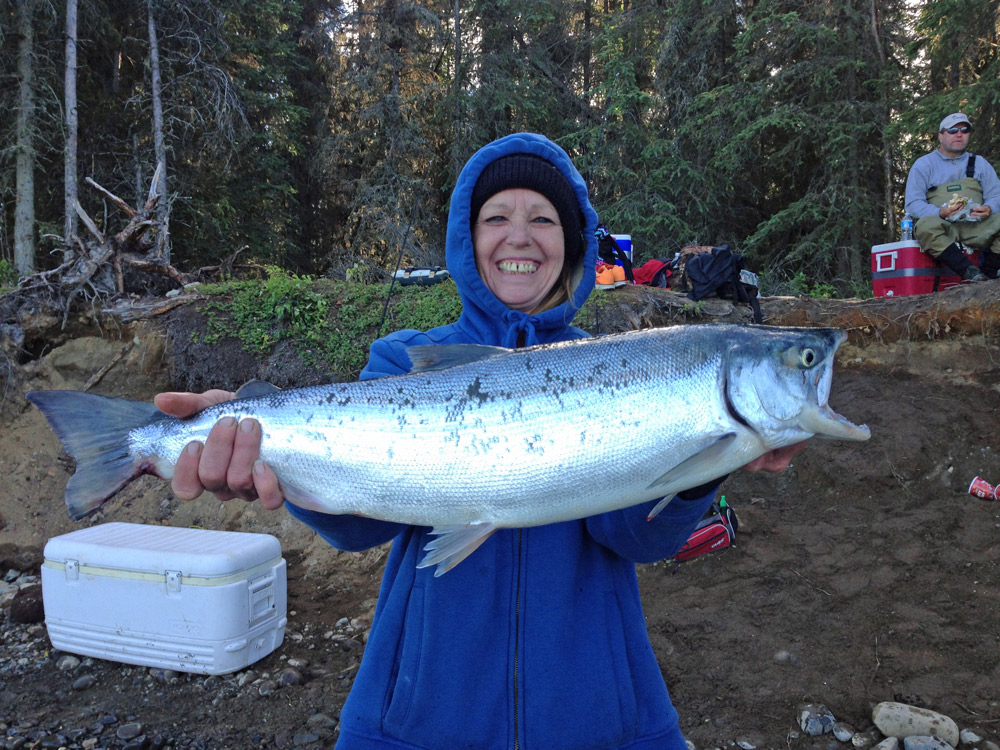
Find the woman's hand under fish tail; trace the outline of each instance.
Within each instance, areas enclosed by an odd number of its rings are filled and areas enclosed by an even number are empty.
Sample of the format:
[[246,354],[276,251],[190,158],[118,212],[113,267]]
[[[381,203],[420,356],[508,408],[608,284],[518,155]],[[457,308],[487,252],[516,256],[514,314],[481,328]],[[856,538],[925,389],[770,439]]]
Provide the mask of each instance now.
[[779,473],[789,466],[793,458],[805,448],[807,440],[798,443],[773,450],[746,464],[743,469],[751,473],[755,473],[759,471],[766,471],[770,473]]
[[[174,468],[172,488],[176,496],[183,500],[192,500],[198,497],[206,490],[213,492],[220,500],[228,500],[241,495],[227,485],[229,469],[233,456],[235,440],[238,433],[237,421],[232,417],[226,417],[215,423],[204,444],[194,440],[185,447]],[[255,454],[252,458],[241,457],[242,465],[248,467],[256,458]],[[247,481],[242,485],[252,487],[252,480],[246,468]]]
[[253,476],[254,486],[262,506],[269,510],[274,510],[280,507],[284,501],[284,495],[280,488],[277,476],[267,464],[258,459],[253,465]]

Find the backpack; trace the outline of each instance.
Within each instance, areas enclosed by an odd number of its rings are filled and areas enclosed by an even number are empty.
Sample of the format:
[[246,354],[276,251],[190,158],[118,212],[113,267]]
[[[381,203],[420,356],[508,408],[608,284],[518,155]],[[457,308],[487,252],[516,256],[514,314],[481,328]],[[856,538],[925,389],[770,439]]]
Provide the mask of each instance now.
[[711,252],[705,252],[695,255],[689,259],[684,268],[685,283],[690,289],[688,297],[695,301],[714,295],[722,298],[749,305],[753,311],[754,322],[762,323],[762,315],[757,298],[757,287],[745,283],[741,280],[742,256],[732,252],[728,244],[712,248]]
[[702,253],[709,253],[713,250],[712,246],[706,246],[688,245],[681,248],[672,261],[674,265],[673,274],[669,281],[669,285],[672,290],[686,294],[692,291],[689,279],[684,272],[688,262],[693,258]]

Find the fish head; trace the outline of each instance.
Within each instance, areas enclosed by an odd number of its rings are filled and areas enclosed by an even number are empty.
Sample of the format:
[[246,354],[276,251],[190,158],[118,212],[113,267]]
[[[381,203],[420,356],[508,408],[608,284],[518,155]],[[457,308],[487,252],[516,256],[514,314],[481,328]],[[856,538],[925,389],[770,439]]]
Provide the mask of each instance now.
[[842,329],[769,328],[766,335],[749,337],[734,344],[728,351],[725,372],[726,405],[732,418],[755,433],[768,450],[799,442],[813,436],[860,441],[870,439],[869,427],[856,425],[831,409],[828,402],[832,381],[835,352],[847,335]]

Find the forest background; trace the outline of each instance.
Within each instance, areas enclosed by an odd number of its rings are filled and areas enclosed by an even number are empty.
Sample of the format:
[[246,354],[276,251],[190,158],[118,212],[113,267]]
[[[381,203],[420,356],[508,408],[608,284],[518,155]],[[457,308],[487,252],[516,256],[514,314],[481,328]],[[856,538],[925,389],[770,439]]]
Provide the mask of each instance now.
[[543,132],[565,147],[590,184],[594,206],[612,232],[632,235],[638,261],[671,257],[682,245],[732,243],[763,276],[765,292],[833,290],[843,296],[870,296],[870,247],[897,238],[906,173],[913,159],[935,147],[938,121],[949,112],[964,111],[975,124],[971,147],[996,164],[1000,156],[1000,0],[660,0],[351,0],[0,0],[0,275],[0,283],[59,264],[78,244],[77,199],[99,227],[113,230],[123,218],[92,181],[137,207],[143,204],[159,163],[159,252],[177,268],[196,269],[241,252],[240,258],[302,274],[335,276],[405,265],[442,265],[448,197],[461,166],[480,145],[514,131]]

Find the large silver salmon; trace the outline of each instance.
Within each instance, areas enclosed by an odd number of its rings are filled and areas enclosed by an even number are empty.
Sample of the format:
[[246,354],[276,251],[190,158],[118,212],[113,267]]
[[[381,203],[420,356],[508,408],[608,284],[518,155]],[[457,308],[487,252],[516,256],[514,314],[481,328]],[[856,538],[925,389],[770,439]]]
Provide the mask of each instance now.
[[631,332],[516,350],[469,345],[411,347],[412,373],[373,380],[271,392],[219,404],[183,421],[168,417],[149,404],[72,391],[37,391],[27,396],[43,413],[78,466],[64,493],[71,518],[83,518],[144,472],[169,479],[185,444],[204,439],[220,417],[257,418],[262,427],[261,457],[275,470],[287,499],[307,509],[434,527],[435,535],[420,566],[438,565],[438,575],[463,560],[498,527],[522,527],[575,519],[663,497],[653,516],[677,493],[721,476],[770,451],[815,436],[866,441],[871,433],[833,412],[828,405],[835,351],[847,334],[837,329],[691,325]]

